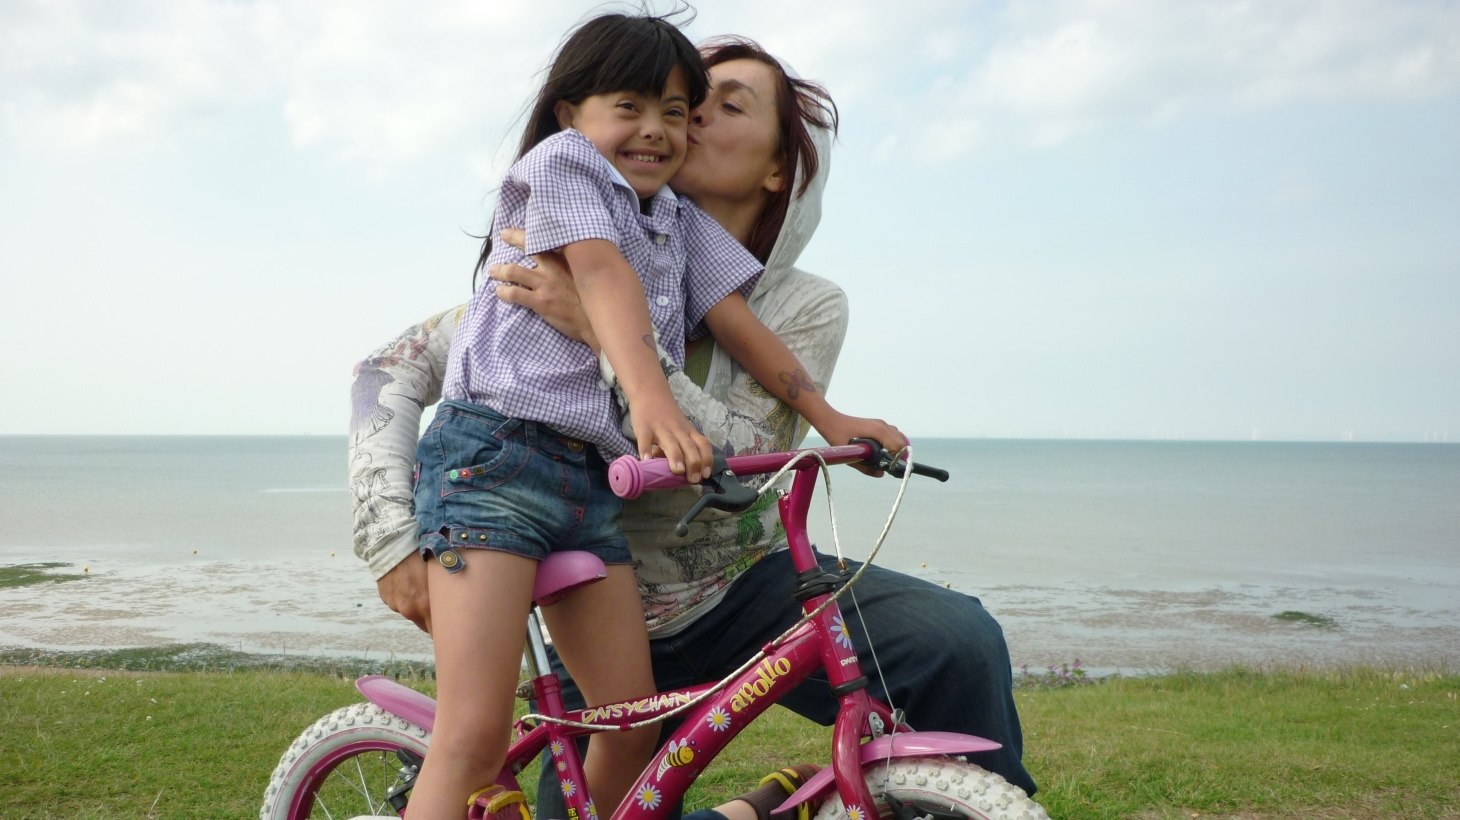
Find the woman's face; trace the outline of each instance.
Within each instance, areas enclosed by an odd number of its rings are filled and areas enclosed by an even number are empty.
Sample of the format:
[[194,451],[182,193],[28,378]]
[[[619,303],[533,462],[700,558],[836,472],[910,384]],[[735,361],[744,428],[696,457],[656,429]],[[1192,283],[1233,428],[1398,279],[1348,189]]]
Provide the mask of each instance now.
[[707,99],[691,114],[686,161],[670,183],[674,189],[703,205],[711,201],[762,201],[768,193],[780,190],[785,184],[780,175],[781,163],[776,150],[779,139],[775,75],[769,66],[754,60],[743,59],[725,62],[710,68],[711,87]]

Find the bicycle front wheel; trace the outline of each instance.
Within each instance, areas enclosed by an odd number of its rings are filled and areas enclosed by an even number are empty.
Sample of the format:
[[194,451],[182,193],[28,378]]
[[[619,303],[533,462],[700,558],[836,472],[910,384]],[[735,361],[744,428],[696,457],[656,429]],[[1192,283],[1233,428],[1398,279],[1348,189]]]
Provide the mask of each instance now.
[[[1046,811],[1026,795],[1024,791],[998,775],[966,762],[954,759],[929,757],[902,759],[868,765],[863,771],[869,790],[877,802],[875,809],[878,818],[894,818],[900,816],[893,809],[900,805],[914,810],[913,816],[940,818],[954,817],[981,820],[1049,820]],[[833,791],[829,800],[821,805],[814,820],[838,820],[849,817],[839,794]],[[850,820],[870,820],[867,813],[859,810],[850,814]]]
[[371,703],[361,703],[331,712],[304,731],[284,753],[270,780],[260,814],[261,820],[302,820],[313,817],[341,818],[362,815],[395,815],[386,798],[393,789],[415,776],[410,766],[423,758],[431,735],[426,730]]

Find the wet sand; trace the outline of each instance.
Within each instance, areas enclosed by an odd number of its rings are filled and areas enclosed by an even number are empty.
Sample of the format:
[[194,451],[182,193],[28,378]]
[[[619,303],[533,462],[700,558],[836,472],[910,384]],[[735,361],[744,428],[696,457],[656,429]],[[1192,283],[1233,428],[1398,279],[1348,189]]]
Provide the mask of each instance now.
[[[970,572],[936,567],[895,567],[978,595],[1004,626],[1015,668],[1028,664],[1031,672],[1077,660],[1093,673],[1141,674],[1173,669],[1209,670],[1235,664],[1269,667],[1363,665],[1460,669],[1460,629],[1440,590],[1420,585],[1355,585],[1222,583],[1184,587],[1168,583],[1082,584],[995,583],[980,587]],[[430,639],[380,603],[373,584],[352,556],[319,554],[287,564],[191,560],[171,566],[90,563],[80,579],[0,589],[0,646],[57,650],[83,650],[207,643],[247,653],[413,660],[430,659]],[[1306,613],[1319,622],[1278,619],[1281,612]],[[52,570],[80,574],[81,566]]]
[[[956,475],[950,483],[913,482],[877,563],[979,596],[1005,629],[1014,665],[1038,669],[1079,660],[1088,670],[1133,673],[1179,668],[1371,664],[1460,669],[1460,507],[1460,447],[948,440],[931,443],[924,454]],[[417,660],[430,658],[429,638],[381,604],[370,576],[350,551],[350,500],[343,477],[345,441],[338,439],[10,439],[15,468],[0,523],[0,567],[56,560],[57,571],[85,578],[0,589],[0,646],[62,651],[206,643],[248,653]],[[822,501],[834,499],[845,554],[863,559],[890,512],[898,484],[836,472],[834,493],[819,492],[809,521],[812,540],[826,552],[835,549]],[[74,475],[105,476],[108,480],[78,488]],[[1303,613],[1311,622],[1275,618],[1283,612]]]

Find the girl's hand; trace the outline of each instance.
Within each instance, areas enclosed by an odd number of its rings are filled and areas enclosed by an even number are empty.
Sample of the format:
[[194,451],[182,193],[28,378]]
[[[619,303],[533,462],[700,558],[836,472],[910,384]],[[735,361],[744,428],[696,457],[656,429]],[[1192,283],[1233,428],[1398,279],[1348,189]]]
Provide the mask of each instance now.
[[671,398],[666,401],[641,401],[631,404],[629,412],[641,459],[659,456],[665,457],[674,473],[685,477],[687,481],[698,482],[708,478],[712,468],[713,454],[709,441],[688,421]]
[[[523,306],[533,311],[566,337],[588,344],[595,354],[600,352],[598,341],[583,310],[572,275],[561,254],[550,252],[531,257],[538,267],[533,269],[513,264],[492,265],[487,274],[494,280],[514,286],[496,288],[496,296],[502,301]],[[521,229],[511,228],[501,231],[500,240],[520,249],[524,248],[525,236]]]

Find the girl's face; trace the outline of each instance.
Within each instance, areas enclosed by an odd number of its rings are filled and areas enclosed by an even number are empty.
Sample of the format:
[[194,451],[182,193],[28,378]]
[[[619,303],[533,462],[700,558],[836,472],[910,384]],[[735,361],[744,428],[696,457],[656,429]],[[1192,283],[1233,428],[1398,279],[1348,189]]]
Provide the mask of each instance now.
[[776,75],[769,66],[755,60],[743,59],[728,61],[710,68],[710,91],[704,102],[694,110],[688,137],[689,153],[673,184],[674,189],[705,207],[709,201],[760,201],[786,184],[781,175],[782,162],[777,150],[780,132],[777,110]]
[[574,127],[586,136],[620,173],[641,198],[653,197],[679,169],[685,158],[689,114],[688,93],[682,70],[677,67],[670,73],[661,97],[626,91],[589,96],[577,104],[560,101],[554,109],[561,127]]

